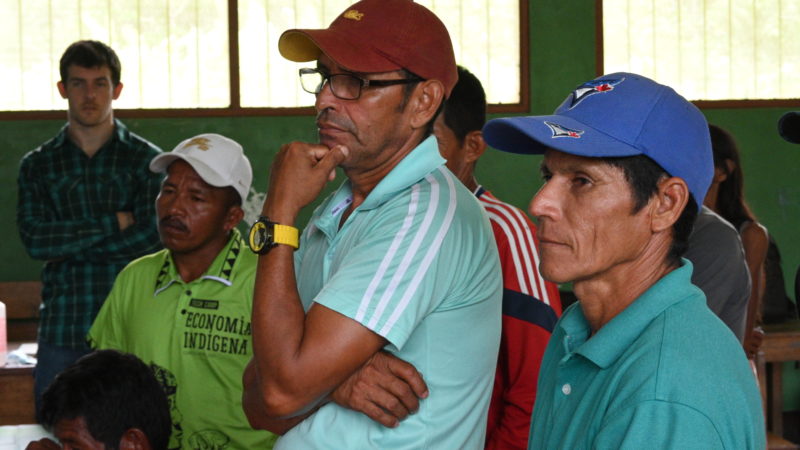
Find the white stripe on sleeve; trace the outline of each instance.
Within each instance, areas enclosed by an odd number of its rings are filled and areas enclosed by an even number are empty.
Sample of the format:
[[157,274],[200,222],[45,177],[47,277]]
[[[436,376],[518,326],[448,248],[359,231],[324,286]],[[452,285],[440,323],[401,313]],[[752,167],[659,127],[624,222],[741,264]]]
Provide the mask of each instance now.
[[[404,312],[410,301],[416,292],[440,248],[449,229],[456,211],[457,200],[457,196],[452,176],[441,168],[439,170],[444,176],[448,184],[450,197],[449,198],[448,207],[444,218],[429,248],[401,300],[379,333],[383,336],[387,336],[396,322]],[[430,174],[426,177],[433,185],[437,182]]]
[[367,308],[375,292],[397,252],[401,243],[410,229],[417,211],[419,202],[419,185],[416,184],[412,186],[412,191],[407,213],[399,230],[395,236],[387,252],[384,256],[363,297],[359,306],[355,319],[361,323],[366,313]]

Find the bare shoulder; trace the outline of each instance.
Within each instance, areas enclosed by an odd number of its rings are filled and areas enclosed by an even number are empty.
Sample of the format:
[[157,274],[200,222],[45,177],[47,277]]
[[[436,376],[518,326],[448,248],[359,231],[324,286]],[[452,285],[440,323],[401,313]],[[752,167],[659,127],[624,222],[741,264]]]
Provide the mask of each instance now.
[[753,221],[746,224],[742,229],[740,234],[746,257],[750,261],[762,261],[766,258],[769,242],[767,229],[760,223]]
[[754,245],[762,245],[766,247],[768,243],[768,231],[763,225],[756,221],[752,221],[744,225],[741,231],[741,236],[743,243],[747,248],[748,242]]

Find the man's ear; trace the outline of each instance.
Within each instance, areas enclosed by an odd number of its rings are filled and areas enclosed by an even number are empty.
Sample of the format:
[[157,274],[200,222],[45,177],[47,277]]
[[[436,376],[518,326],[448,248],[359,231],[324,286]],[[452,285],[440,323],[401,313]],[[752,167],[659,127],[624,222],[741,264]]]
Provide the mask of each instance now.
[[123,88],[123,84],[124,83],[120,82],[114,87],[112,98],[113,100],[117,100],[120,95]]
[[132,428],[127,430],[126,430],[120,440],[119,446],[120,450],[151,450],[151,444],[143,431],[137,428]]
[[485,151],[487,146],[482,136],[482,130],[475,130],[468,133],[467,134],[464,139],[465,159],[467,163],[474,163],[480,158]]
[[231,230],[235,227],[240,223],[244,216],[244,212],[242,207],[238,205],[234,205],[229,208],[227,216],[224,223],[224,228],[226,232]]
[[652,205],[651,214],[651,227],[653,232],[659,232],[671,229],[673,224],[677,222],[688,203],[689,195],[688,187],[683,179],[676,177],[664,177],[658,184],[658,192],[651,202],[656,202]]
[[411,103],[406,107],[411,107],[412,116],[411,125],[414,129],[425,127],[430,121],[434,119],[440,105],[444,100],[444,87],[440,80],[424,80],[419,83],[409,101]]
[[57,88],[59,92],[59,93],[63,99],[67,99],[67,91],[65,86],[63,82],[58,80],[57,84]]

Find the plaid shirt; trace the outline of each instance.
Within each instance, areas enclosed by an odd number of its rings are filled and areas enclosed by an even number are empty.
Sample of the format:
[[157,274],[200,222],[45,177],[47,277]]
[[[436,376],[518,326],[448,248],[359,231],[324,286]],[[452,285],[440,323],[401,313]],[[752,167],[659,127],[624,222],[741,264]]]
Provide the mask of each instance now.
[[[67,125],[52,139],[24,156],[21,162],[18,183],[17,225],[23,243],[32,258],[45,261],[41,277],[43,285],[39,341],[71,348],[85,348],[86,334],[112,286],[117,273],[132,259],[159,249],[160,242],[156,226],[155,199],[160,189],[161,175],[150,172],[148,162],[161,151],[156,146],[129,131],[120,121],[115,120],[115,130],[111,139],[90,158],[67,137]],[[120,232],[116,211],[131,211],[134,217],[134,224]]]

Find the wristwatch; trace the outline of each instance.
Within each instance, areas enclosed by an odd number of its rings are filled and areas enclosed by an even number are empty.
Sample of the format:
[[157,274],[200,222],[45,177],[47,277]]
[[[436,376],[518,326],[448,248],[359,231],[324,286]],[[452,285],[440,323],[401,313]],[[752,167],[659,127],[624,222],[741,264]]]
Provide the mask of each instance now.
[[252,225],[250,229],[248,242],[251,249],[254,253],[262,255],[267,253],[273,247],[279,244],[289,245],[295,249],[299,248],[299,233],[297,228],[290,226],[278,224],[271,221],[265,216],[260,216],[258,220]]

